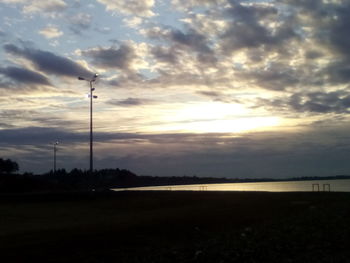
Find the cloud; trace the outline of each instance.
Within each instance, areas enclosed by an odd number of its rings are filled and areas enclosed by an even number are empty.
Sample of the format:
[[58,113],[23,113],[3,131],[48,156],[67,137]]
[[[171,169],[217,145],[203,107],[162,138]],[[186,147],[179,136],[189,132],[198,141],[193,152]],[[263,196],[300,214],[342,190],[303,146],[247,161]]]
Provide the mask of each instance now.
[[149,104],[153,102],[152,100],[136,98],[126,98],[128,99],[120,100],[115,100],[115,99],[107,101],[106,103],[113,105],[120,106],[129,107],[145,105]]
[[53,38],[57,38],[63,35],[63,32],[59,30],[56,26],[50,25],[46,27],[39,31],[39,35],[40,34],[49,39]]
[[239,72],[236,74],[242,78],[250,79],[252,83],[262,88],[270,90],[277,90],[281,91],[285,90],[289,87],[294,86],[300,83],[301,75],[297,74],[299,73],[286,65],[277,63],[271,63],[270,66],[263,69],[249,72]]
[[154,6],[155,2],[154,0],[96,0],[100,3],[106,6],[106,10],[111,11],[113,11],[128,15],[136,15],[144,17],[150,17],[155,15],[152,10],[153,6]]
[[[165,175],[172,176],[192,175],[237,178],[256,178],[273,177],[282,178],[302,176],[326,176],[338,174],[347,169],[346,160],[349,149],[348,144],[347,129],[329,128],[320,126],[302,134],[298,133],[256,133],[244,136],[236,137],[214,134],[147,134],[125,133],[116,134],[96,133],[95,151],[99,153],[96,157],[95,163],[98,168],[115,166],[130,169],[139,174]],[[28,150],[27,154],[17,155],[19,159],[36,157],[33,153],[41,148],[43,154],[52,151],[50,143],[60,138],[60,158],[66,160],[62,167],[83,167],[88,165],[88,158],[82,162],[81,158],[88,156],[88,147],[83,153],[81,143],[88,142],[88,134],[76,133],[55,129],[32,127],[34,128],[0,130],[0,137],[6,139],[7,144],[2,143],[2,147],[10,149],[11,145],[21,144],[22,150],[26,145]],[[327,139],[329,133],[336,134],[335,140],[331,141]],[[32,147],[31,151],[27,147]],[[30,167],[37,170],[38,168]]]
[[338,6],[336,9],[336,14],[337,18],[333,20],[330,24],[330,32],[329,39],[332,45],[342,54],[346,54],[348,60],[349,58],[350,60],[350,55],[348,49],[348,48],[350,44],[350,36],[346,33],[348,32],[348,28],[350,25],[349,15],[350,11],[350,3],[346,1],[346,5]]
[[47,144],[51,141],[55,141],[59,138],[64,141],[69,142],[75,141],[76,142],[80,142],[86,140],[87,135],[83,134],[69,133],[71,132],[60,129],[53,128],[35,127],[29,127],[25,128],[21,128],[1,130],[0,133],[2,138],[2,144],[13,145],[19,145],[17,144],[26,145],[34,145]]
[[6,4],[18,4],[23,5],[22,10],[23,13],[28,14],[34,14],[39,13],[45,15],[53,15],[53,16],[57,13],[64,11],[67,7],[67,5],[65,1],[61,0],[39,1],[35,0],[3,0],[2,2]]
[[177,59],[180,54],[174,47],[169,48],[161,46],[156,46],[151,48],[151,55],[159,62],[165,62],[171,64],[175,64],[179,61]]
[[43,51],[38,49],[28,48],[20,48],[12,44],[5,44],[4,47],[5,51],[11,54],[23,57],[27,59],[32,62],[37,69],[47,73],[57,75],[71,77],[83,76],[84,77],[89,77],[93,75],[92,73],[77,63],[70,59],[60,56],[48,51]]
[[205,6],[206,7],[222,5],[223,7],[226,3],[227,5],[227,0],[172,0],[171,2],[174,7],[180,10],[185,10],[192,9],[197,7],[201,7]]
[[302,112],[330,113],[350,113],[350,94],[344,92],[338,91],[336,92],[314,92],[306,94],[303,96],[299,94],[293,94],[290,99],[289,103],[292,108],[297,111]]
[[[43,127],[37,126],[39,127],[30,127],[10,129],[6,129],[0,130],[1,144],[14,145],[22,144],[31,145],[35,145],[45,144],[51,141],[59,140],[65,143],[80,143],[88,141],[88,133],[77,132],[62,128],[53,128]],[[184,137],[187,135],[175,135],[177,134],[169,135],[152,135],[133,133],[121,133],[99,132],[94,132],[94,137],[96,141],[101,143],[104,142],[116,141],[120,140],[122,142],[129,140],[142,140],[158,142],[166,140],[173,140],[170,138]],[[13,114],[18,114],[22,112],[15,111]]]
[[157,28],[152,28],[144,32],[149,37],[155,39],[162,39],[170,42],[171,43],[180,45],[183,47],[189,48],[192,50],[197,51],[201,53],[213,53],[209,46],[208,40],[205,35],[199,33],[195,30],[191,28],[188,29],[186,33],[178,29],[174,28],[161,29],[156,27]]
[[[298,35],[293,28],[294,23],[292,22],[293,17],[283,17],[283,21],[281,19],[283,15],[276,7],[255,4],[249,5],[244,5],[236,1],[231,1],[231,7],[226,12],[227,17],[232,20],[227,30],[220,36],[222,49],[227,54],[240,49],[247,48],[257,48],[265,45],[266,47],[265,52],[268,51],[268,47],[276,47],[291,39],[297,39]],[[273,23],[279,19],[280,24]]]
[[301,28],[308,28],[303,37],[313,46],[323,49],[324,52],[308,53],[309,57],[315,59],[324,57],[326,60],[319,71],[319,74],[325,76],[323,84],[333,85],[334,84],[348,83],[350,70],[349,66],[350,58],[350,53],[348,48],[350,44],[350,37],[347,33],[350,23],[349,17],[350,9],[350,1],[293,1],[285,0],[284,2],[292,7],[297,8],[298,12],[295,16],[295,23]]
[[190,32],[184,33],[179,30],[174,29],[170,31],[169,36],[170,40],[182,45],[187,46],[199,51],[206,52],[210,51],[210,50],[206,43],[206,39],[204,35],[199,34],[193,30],[188,31]]
[[77,14],[69,17],[68,20],[70,24],[70,28],[74,33],[79,34],[83,31],[88,29],[91,27],[92,19],[92,15],[85,13],[79,13]]
[[133,60],[135,59],[135,52],[132,46],[126,44],[122,44],[119,48],[114,47],[106,48],[95,48],[83,51],[81,51],[81,55],[92,58],[92,63],[100,67],[105,68],[110,68],[108,69],[114,68],[124,70],[129,70]]
[[51,85],[49,81],[45,76],[41,74],[24,68],[12,67],[7,67],[5,68],[0,68],[0,74],[2,74],[7,77],[17,82],[21,83],[45,85],[49,86]]
[[126,72],[122,72],[116,76],[110,79],[105,82],[106,84],[114,87],[133,88],[139,89],[140,85],[145,85],[146,77],[142,74],[136,72],[128,71]]
[[165,41],[166,45],[150,45],[148,50],[151,57],[155,62],[151,66],[162,76],[164,72],[171,75],[180,73],[181,74],[185,74],[188,72],[197,72],[209,67],[216,68],[218,59],[215,52],[211,47],[211,43],[208,38],[204,35],[191,28],[183,31],[175,28],[162,28],[155,27],[142,31],[142,33],[151,39]]
[[108,34],[112,32],[112,29],[109,27],[96,27],[95,30],[96,31],[103,34]]
[[131,28],[137,28],[142,24],[143,20],[142,18],[135,16],[131,18],[124,18],[123,21],[125,25]]
[[[201,95],[209,98],[213,100],[214,101],[220,101],[224,102],[227,101],[227,98],[225,98],[225,94],[221,93],[222,92],[214,91],[203,90],[201,91],[196,92]],[[231,100],[230,102],[232,102]]]
[[66,9],[67,7],[67,5],[64,1],[60,0],[52,0],[48,1],[32,1],[28,4],[26,4],[23,8],[24,13],[30,13],[47,12],[51,13],[56,12],[60,12]]
[[270,107],[276,111],[295,112],[299,113],[318,114],[326,114],[330,113],[337,114],[346,114],[350,113],[350,93],[342,90],[331,92],[319,92],[299,93],[295,93],[286,98],[264,99],[258,99],[257,103],[258,107]]
[[[108,129],[115,117],[103,115],[104,108],[113,110],[117,106],[119,128],[151,131],[163,126],[171,127],[169,115],[161,119],[163,109],[169,106],[171,111],[180,105],[169,104],[175,100],[186,105],[199,101],[212,106],[214,101],[240,104],[254,114],[281,118],[281,127],[275,129],[311,129],[310,133],[303,133],[306,137],[280,132],[264,136],[258,133],[198,135],[161,135],[96,133],[102,158],[106,163],[114,161],[136,167],[141,172],[163,169],[172,173],[229,174],[234,170],[240,175],[283,174],[297,171],[304,174],[312,173],[311,156],[323,164],[330,149],[335,148],[334,153],[342,153],[340,142],[327,144],[325,140],[337,140],[347,132],[333,132],[320,136],[319,125],[334,125],[349,118],[350,94],[347,90],[350,79],[350,38],[347,32],[350,27],[350,1],[311,1],[293,0],[271,1],[172,0],[173,6],[167,6],[165,2],[141,1],[101,1],[108,11],[126,16],[122,17],[124,31],[114,46],[94,46],[79,53],[84,61],[80,63],[56,53],[38,49],[25,43],[3,45],[11,62],[4,60],[1,70],[0,94],[10,93],[25,98],[24,87],[37,91],[42,86],[46,89],[49,74],[55,75],[52,81],[59,84],[63,77],[92,77],[87,65],[101,70],[105,78],[101,79],[102,83],[116,87],[119,99],[112,99],[108,90],[100,89],[98,96],[105,99],[100,105],[100,113],[96,117],[101,129]],[[37,143],[48,141],[50,136],[60,137],[80,149],[87,147],[88,135],[59,129],[65,127],[81,131],[87,120],[86,110],[87,104],[82,104],[77,98],[64,98],[44,99],[39,101],[46,106],[39,106],[36,98],[32,104],[17,102],[24,108],[41,109],[35,114],[6,115],[11,119],[1,120],[9,129],[14,122],[18,127],[27,125],[57,128],[45,130],[40,129],[24,130],[19,136],[28,136],[25,141],[30,144],[32,134],[38,133],[43,138],[35,137]],[[81,9],[69,17],[64,13],[65,22],[76,34],[90,29],[97,30],[94,18],[85,12],[85,4],[81,1]],[[41,14],[55,14],[64,10],[63,6],[51,9],[29,1],[5,1],[33,7],[27,9],[24,19]],[[15,144],[18,130],[10,129],[8,134],[1,133]],[[41,33],[47,37],[58,37],[59,31],[49,31],[50,24]],[[2,98],[3,108],[10,110],[18,105]],[[73,150],[66,155],[74,162],[82,152]],[[75,110],[66,115],[61,113],[67,105]],[[170,13],[152,17],[159,10],[170,10]],[[198,122],[187,115],[180,122]],[[81,40],[81,36],[73,35],[66,41]],[[123,41],[123,37],[132,39],[137,33],[142,33],[135,40]],[[107,37],[97,34],[99,44]],[[132,107],[140,107],[148,112],[140,112]],[[61,48],[72,43],[59,42]],[[129,31],[124,24],[137,29]],[[42,97],[53,93],[41,92]],[[10,62],[26,66],[12,66]],[[65,84],[70,85],[69,80],[64,78]],[[331,163],[324,169],[330,171]],[[161,100],[164,104],[155,106]],[[230,118],[237,112],[230,112]]]
[[[309,130],[302,133],[286,133],[281,131],[268,133],[254,133],[236,136],[230,136],[226,134],[153,134],[131,133],[110,133],[96,132],[95,143],[96,158],[95,163],[97,168],[114,167],[120,167],[130,169],[138,174],[167,175],[181,176],[185,174],[190,175],[238,178],[254,178],[273,177],[282,178],[302,176],[325,176],[340,174],[348,168],[346,160],[349,150],[348,125],[330,121],[327,125],[322,124],[312,125]],[[20,165],[24,162],[25,169],[46,171],[50,169],[41,164],[39,166],[29,165],[36,157],[46,158],[48,153],[52,151],[51,143],[57,139],[61,142],[59,152],[59,159],[66,161],[61,163],[62,167],[88,167],[88,147],[84,147],[88,141],[88,133],[78,133],[60,128],[29,127],[29,128],[0,130],[1,148],[6,150],[9,156],[13,151],[17,153],[15,157],[21,160]],[[329,134],[333,134],[334,138],[329,138]],[[22,153],[18,153],[18,149],[22,149]]]

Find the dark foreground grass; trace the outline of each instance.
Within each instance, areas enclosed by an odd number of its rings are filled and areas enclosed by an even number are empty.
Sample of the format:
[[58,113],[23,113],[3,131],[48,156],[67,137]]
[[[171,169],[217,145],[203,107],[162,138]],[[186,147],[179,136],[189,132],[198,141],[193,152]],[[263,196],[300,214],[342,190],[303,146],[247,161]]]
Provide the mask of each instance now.
[[120,192],[110,193],[49,194],[20,196],[0,196],[0,262],[148,262],[321,262],[350,262],[349,246],[350,242],[350,193],[271,193],[237,192]]

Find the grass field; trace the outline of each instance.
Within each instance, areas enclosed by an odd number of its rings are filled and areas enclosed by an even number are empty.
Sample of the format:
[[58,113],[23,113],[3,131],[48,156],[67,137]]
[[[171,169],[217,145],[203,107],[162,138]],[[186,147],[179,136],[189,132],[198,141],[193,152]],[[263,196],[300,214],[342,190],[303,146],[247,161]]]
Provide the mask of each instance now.
[[348,247],[350,243],[350,193],[275,193],[241,192],[108,192],[104,193],[49,194],[0,196],[0,252],[1,262],[229,262],[350,262],[350,253]]

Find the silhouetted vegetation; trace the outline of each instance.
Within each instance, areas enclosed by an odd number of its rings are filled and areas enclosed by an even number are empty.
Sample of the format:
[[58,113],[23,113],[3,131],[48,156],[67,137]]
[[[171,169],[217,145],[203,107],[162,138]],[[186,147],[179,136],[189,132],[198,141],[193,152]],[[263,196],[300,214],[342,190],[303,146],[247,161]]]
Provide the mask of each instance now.
[[54,173],[53,171],[40,175],[25,173],[21,175],[5,175],[0,178],[0,192],[24,192],[47,191],[75,191],[93,189],[101,191],[106,189],[115,188],[136,187],[143,186],[178,185],[182,184],[213,183],[220,183],[231,182],[233,181],[225,178],[202,178],[194,176],[172,177],[150,176],[138,176],[130,171],[128,170],[116,168],[117,169],[107,169],[97,170],[91,175],[88,170],[83,170],[75,168],[68,172],[64,169],[59,169]]
[[10,174],[18,171],[19,169],[19,167],[17,163],[9,159],[4,159],[0,158],[0,175],[6,174]]
[[273,179],[269,178],[257,179],[247,179],[237,178],[233,179],[208,177],[186,176],[172,177],[143,175],[139,176],[128,170],[116,168],[117,169],[108,169],[96,170],[91,175],[88,170],[83,170],[75,168],[70,171],[63,169],[58,169],[55,173],[52,171],[44,174],[38,175],[26,172],[22,174],[11,174],[18,171],[18,165],[15,161],[0,159],[1,170],[0,183],[0,193],[47,192],[74,191],[81,191],[90,190],[103,191],[112,188],[125,188],[130,187],[153,186],[175,185],[198,184],[229,183],[256,182],[290,181],[303,180],[341,179],[350,179],[350,176],[344,175],[325,177],[303,177],[287,179]]

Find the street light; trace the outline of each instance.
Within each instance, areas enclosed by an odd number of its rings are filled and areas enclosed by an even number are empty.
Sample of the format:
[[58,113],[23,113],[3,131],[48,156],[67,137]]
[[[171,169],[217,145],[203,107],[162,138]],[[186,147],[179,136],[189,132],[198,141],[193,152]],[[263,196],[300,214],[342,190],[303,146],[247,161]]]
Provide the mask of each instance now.
[[53,170],[55,176],[56,173],[56,158],[57,146],[59,143],[57,140],[54,144],[53,142],[53,153],[54,168]]
[[97,72],[91,79],[86,79],[82,77],[78,77],[79,81],[80,80],[88,81],[90,85],[90,95],[89,93],[90,101],[90,173],[92,176],[93,170],[93,104],[92,102],[93,98],[97,98],[98,97],[93,95],[93,91],[96,89],[92,87],[92,83],[95,82],[98,76]]

